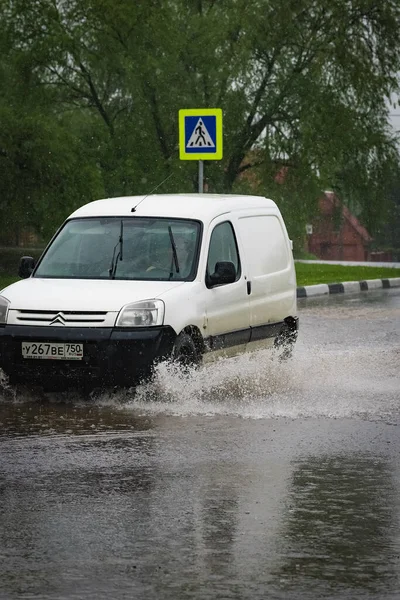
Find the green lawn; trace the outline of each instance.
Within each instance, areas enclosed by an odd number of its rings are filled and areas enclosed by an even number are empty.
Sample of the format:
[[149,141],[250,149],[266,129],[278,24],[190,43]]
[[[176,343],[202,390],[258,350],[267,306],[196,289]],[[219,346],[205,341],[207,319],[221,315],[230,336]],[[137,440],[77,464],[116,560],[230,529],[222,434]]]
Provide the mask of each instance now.
[[317,264],[296,263],[297,285],[304,286],[322,283],[338,283],[348,281],[360,281],[370,279],[382,279],[400,277],[400,269],[387,268],[383,267],[366,267]]
[[18,277],[6,275],[0,273],[0,290],[7,286],[8,285],[19,279]]
[[[396,277],[400,277],[400,269],[387,268],[381,267],[348,267],[337,265],[315,264],[296,263],[297,283],[298,286],[303,286],[321,283],[334,283],[348,281],[359,281],[369,279],[383,279]],[[18,277],[0,274],[0,289],[13,282],[18,280]]]

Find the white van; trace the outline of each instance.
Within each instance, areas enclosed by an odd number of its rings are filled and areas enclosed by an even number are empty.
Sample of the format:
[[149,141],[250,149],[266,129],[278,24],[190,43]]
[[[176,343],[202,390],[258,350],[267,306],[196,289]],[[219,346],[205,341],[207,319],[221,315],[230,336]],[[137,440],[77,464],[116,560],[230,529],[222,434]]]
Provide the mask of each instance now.
[[76,210],[58,230],[36,265],[31,257],[22,257],[18,275],[24,279],[0,291],[0,367],[8,376],[11,383],[36,383],[47,387],[85,384],[102,385],[131,385],[150,374],[157,361],[170,358],[185,364],[197,364],[204,358],[225,354],[229,355],[265,345],[283,346],[288,352],[296,339],[298,327],[296,308],[296,279],[290,241],[279,209],[272,200],[254,196],[195,194],[124,197],[94,201]]

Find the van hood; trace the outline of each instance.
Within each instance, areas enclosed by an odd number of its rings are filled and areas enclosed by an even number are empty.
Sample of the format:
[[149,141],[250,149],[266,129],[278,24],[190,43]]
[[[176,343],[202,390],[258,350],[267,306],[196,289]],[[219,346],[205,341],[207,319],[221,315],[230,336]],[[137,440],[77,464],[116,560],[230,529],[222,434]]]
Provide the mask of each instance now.
[[1,291],[1,295],[10,301],[10,309],[24,310],[91,311],[118,311],[126,304],[137,301],[156,298],[160,298],[170,290],[184,284],[184,282],[158,281],[103,280],[51,279],[29,278],[10,285]]

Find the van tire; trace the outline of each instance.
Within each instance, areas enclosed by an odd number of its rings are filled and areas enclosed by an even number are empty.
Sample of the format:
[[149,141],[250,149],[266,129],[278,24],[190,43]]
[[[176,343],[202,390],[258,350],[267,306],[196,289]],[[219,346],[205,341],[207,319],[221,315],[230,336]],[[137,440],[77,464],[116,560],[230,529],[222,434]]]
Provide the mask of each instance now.
[[183,369],[187,371],[189,368],[198,366],[201,358],[194,342],[191,336],[185,332],[181,332],[177,337],[174,344],[171,357],[173,362]]

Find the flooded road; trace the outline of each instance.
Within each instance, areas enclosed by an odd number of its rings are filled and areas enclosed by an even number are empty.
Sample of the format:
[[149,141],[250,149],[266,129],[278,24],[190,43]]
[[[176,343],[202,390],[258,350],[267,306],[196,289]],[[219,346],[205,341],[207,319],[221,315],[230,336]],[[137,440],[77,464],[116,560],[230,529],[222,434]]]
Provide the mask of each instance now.
[[87,402],[72,393],[45,397],[20,396],[14,399],[0,389],[0,599],[159,599],[226,599],[297,598],[398,599],[400,590],[400,289],[308,299],[299,302],[301,331],[294,359],[282,365],[263,352],[206,366],[187,380],[162,364],[155,384],[141,387],[136,392],[113,392]]

